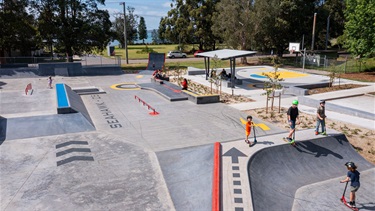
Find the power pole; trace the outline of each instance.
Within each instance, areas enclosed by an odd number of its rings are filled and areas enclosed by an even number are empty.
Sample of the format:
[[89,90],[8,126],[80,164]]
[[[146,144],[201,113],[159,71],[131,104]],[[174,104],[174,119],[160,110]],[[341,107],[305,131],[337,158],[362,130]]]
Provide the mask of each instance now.
[[121,2],[120,5],[123,5],[123,9],[124,21],[124,43],[126,58],[126,64],[129,64],[128,57],[127,39],[126,23],[126,9],[125,2]]
[[327,19],[327,24],[326,37],[325,50],[327,50],[328,41],[329,33],[330,18],[330,14]]
[[314,51],[314,43],[315,35],[315,31],[316,17],[317,13],[314,13],[313,29],[312,36],[312,40],[311,51]]

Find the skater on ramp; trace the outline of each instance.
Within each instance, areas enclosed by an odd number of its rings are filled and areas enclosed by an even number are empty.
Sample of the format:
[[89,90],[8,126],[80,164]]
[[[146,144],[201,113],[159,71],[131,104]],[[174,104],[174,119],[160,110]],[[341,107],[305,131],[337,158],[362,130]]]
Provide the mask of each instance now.
[[165,54],[163,53],[149,53],[149,56],[147,70],[160,70],[164,69],[165,58]]

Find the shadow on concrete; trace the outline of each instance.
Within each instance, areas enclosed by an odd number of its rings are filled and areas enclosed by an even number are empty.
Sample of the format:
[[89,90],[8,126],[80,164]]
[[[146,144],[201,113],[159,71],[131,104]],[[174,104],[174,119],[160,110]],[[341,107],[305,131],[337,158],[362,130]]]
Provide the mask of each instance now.
[[[326,148],[313,143],[314,142],[309,141],[305,141],[297,144],[297,149],[301,151],[299,152],[303,152],[308,154],[313,155],[316,157],[332,155],[335,157],[339,159],[343,159],[343,157],[339,154],[335,153],[335,152],[330,150]],[[305,151],[303,150],[304,148],[305,150]]]
[[[344,164],[348,161],[353,161],[360,167],[361,171],[374,168],[374,165],[368,162],[355,151],[344,135],[339,135],[297,142],[297,147],[293,147],[287,144],[270,147],[261,150],[255,153],[250,159],[248,166],[248,171],[252,196],[253,208],[254,211],[270,210],[292,210],[294,200],[296,191],[301,187],[335,178],[342,177],[346,172]],[[315,209],[319,210],[321,205],[323,205],[318,202],[313,205]],[[326,193],[322,190],[321,195]]]
[[0,89],[2,89],[2,86],[6,85],[7,83],[0,81]]
[[5,141],[6,137],[7,123],[7,119],[0,116],[0,145]]

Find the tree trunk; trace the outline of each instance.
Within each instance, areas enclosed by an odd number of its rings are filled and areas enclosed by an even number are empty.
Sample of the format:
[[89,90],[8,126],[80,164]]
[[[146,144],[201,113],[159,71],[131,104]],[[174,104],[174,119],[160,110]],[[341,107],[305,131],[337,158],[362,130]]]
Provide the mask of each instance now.
[[[246,50],[246,39],[244,33],[244,32],[241,33],[242,39],[241,50]],[[241,64],[247,64],[247,59],[246,57],[242,57],[241,60]]]
[[5,64],[6,63],[6,59],[4,58],[5,52],[3,48],[1,48],[0,51],[0,64]]
[[67,62],[73,62],[73,52],[71,47],[70,46],[66,46],[66,52],[67,58]]

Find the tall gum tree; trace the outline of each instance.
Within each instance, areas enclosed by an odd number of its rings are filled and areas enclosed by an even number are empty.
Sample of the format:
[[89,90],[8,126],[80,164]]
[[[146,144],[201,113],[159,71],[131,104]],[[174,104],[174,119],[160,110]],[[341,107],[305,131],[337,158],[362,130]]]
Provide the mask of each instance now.
[[[254,2],[247,0],[222,0],[216,4],[216,12],[214,14],[212,30],[215,35],[222,38],[226,44],[229,48],[244,50],[249,50],[253,49],[253,36],[255,23],[254,14]],[[240,63],[247,63],[246,58],[242,58]]]

